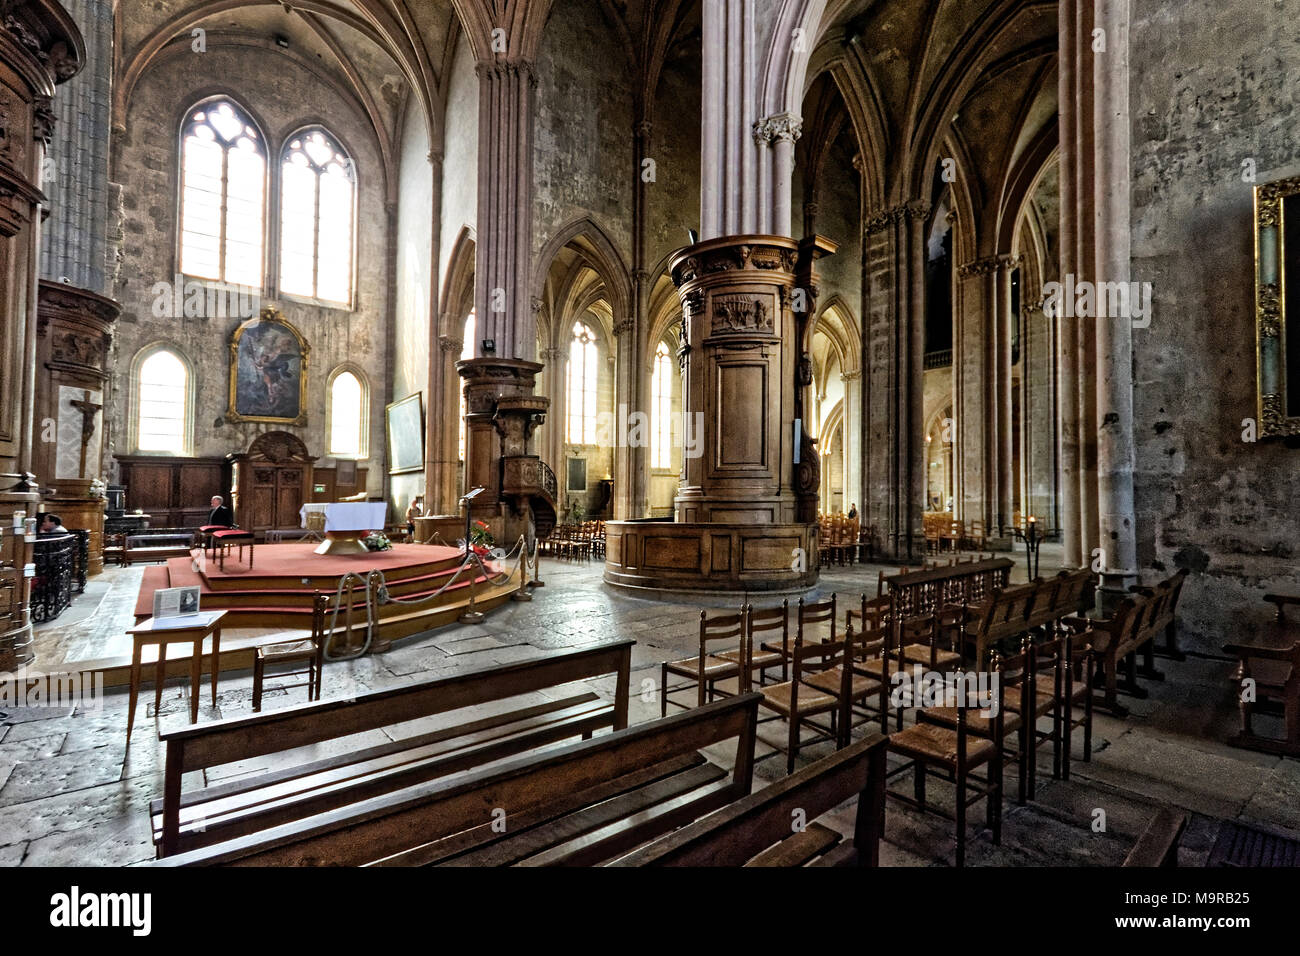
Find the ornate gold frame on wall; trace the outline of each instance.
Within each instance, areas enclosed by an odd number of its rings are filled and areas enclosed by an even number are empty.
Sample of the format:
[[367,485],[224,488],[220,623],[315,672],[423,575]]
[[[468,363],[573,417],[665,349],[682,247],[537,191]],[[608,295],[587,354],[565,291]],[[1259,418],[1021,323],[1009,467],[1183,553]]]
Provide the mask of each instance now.
[[[244,322],[235,330],[230,343],[230,365],[227,420],[233,422],[275,423],[302,426],[307,424],[307,390],[309,345],[299,331],[285,319],[280,311],[270,306],[265,306],[257,317]],[[288,329],[295,338],[299,351],[300,360],[299,379],[299,414],[294,418],[242,415],[237,409],[238,365],[239,345],[244,333],[248,328],[271,320]]]
[[[1295,235],[1289,237],[1300,252],[1300,176],[1255,186],[1254,190],[1256,293],[1257,410],[1260,438],[1277,438],[1300,435],[1300,415],[1287,415],[1290,402],[1300,403],[1300,362],[1295,363],[1297,394],[1289,396],[1287,330],[1286,298],[1289,278],[1286,273],[1288,230],[1294,225]],[[1297,220],[1293,224],[1287,221],[1287,206]]]

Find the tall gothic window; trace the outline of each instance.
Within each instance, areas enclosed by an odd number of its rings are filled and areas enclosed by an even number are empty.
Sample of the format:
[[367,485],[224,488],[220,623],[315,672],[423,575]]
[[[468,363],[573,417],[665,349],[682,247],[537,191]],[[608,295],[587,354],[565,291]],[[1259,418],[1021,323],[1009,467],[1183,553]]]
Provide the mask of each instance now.
[[286,143],[281,164],[281,205],[280,292],[348,305],[352,296],[355,176],[352,162],[328,133],[318,128],[299,132]]
[[186,431],[189,390],[189,372],[187,366],[176,353],[164,348],[151,352],[138,366],[136,380],[137,405],[136,440],[137,451],[181,455],[186,454]]
[[335,458],[354,459],[365,457],[366,419],[368,408],[365,385],[357,375],[351,371],[345,369],[335,372],[329,383],[329,443],[328,454]]
[[671,468],[671,403],[674,366],[667,344],[661,342],[656,351],[651,382],[652,408],[652,433],[651,468]]
[[[463,345],[460,360],[466,360],[474,357],[474,341],[476,333],[476,313],[472,309],[466,320],[463,331]],[[460,461],[465,462],[467,436],[466,425],[467,406],[462,382],[460,390],[459,443]]]
[[187,275],[260,289],[263,283],[264,267],[263,249],[265,228],[266,155],[263,139],[245,112],[230,100],[220,99],[202,103],[187,114],[182,133],[181,158],[181,232],[180,270]]
[[571,444],[594,444],[596,440],[597,423],[598,357],[595,333],[586,325],[578,321],[573,327],[567,378],[567,438]]

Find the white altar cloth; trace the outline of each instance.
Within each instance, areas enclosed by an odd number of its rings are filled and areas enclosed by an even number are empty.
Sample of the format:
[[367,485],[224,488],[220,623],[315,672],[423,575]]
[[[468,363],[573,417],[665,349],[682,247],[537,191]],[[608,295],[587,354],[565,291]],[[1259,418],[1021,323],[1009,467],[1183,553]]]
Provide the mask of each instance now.
[[366,531],[383,530],[386,522],[387,506],[386,502],[332,502],[307,504],[303,505],[300,514],[305,528],[307,514],[311,512],[323,511],[326,517],[325,532]]

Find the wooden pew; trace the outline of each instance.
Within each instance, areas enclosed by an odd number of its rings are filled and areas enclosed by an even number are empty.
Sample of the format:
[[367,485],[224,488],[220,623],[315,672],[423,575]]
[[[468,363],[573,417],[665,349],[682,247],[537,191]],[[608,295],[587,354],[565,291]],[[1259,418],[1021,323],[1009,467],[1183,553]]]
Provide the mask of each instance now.
[[[879,845],[884,823],[887,738],[877,733],[812,764],[700,820],[611,863],[616,866],[790,866],[879,865]],[[822,815],[857,795],[854,835],[851,843],[842,843],[839,833],[815,821]],[[800,811],[807,827],[797,832],[792,829],[793,812]]]
[[1284,611],[1287,606],[1300,606],[1300,595],[1295,595],[1280,593],[1266,593],[1263,599],[1266,602],[1275,604],[1277,613],[1277,623],[1283,623],[1285,619],[1284,615]]
[[[1269,753],[1300,757],[1300,640],[1288,648],[1271,648],[1259,646],[1232,644],[1224,646],[1224,651],[1238,658],[1239,667],[1234,676],[1234,692],[1239,702],[1242,730],[1227,741],[1233,746]],[[1285,736],[1280,738],[1262,736],[1254,732],[1253,717],[1256,712],[1281,714]],[[1254,682],[1253,699],[1247,699],[1244,686],[1246,678]]]
[[[496,768],[484,768],[457,779],[431,781],[217,845],[157,861],[156,865],[327,866],[390,865],[596,865],[613,859],[747,795],[751,786],[759,694],[744,694],[593,739],[526,756]],[[704,759],[698,750],[735,739],[734,769],[730,773]]]
[[956,604],[971,605],[982,604],[996,589],[1007,587],[1013,562],[1006,558],[993,558],[979,561],[893,575],[882,579],[882,584],[887,585],[891,619],[897,621],[933,614],[936,609]]
[[1125,665],[1123,691],[1140,699],[1147,697],[1147,691],[1138,685],[1136,656],[1140,651],[1144,657],[1143,675],[1155,679],[1164,679],[1153,667],[1154,640],[1163,633],[1167,642],[1172,642],[1170,635],[1176,631],[1176,604],[1188,572],[1184,569],[1153,587],[1139,587],[1117,605],[1111,617],[1103,620],[1080,617],[1066,618],[1065,623],[1088,634],[1087,639],[1096,653],[1104,690],[1100,704],[1118,716],[1126,716],[1127,710],[1118,700],[1120,665]]
[[1187,815],[1181,811],[1167,807],[1160,810],[1147,827],[1124,861],[1123,867],[1177,867],[1178,845],[1187,823]]
[[[157,852],[163,857],[249,834],[574,737],[591,737],[597,730],[626,728],[632,640],[626,639],[378,691],[184,727],[159,735],[166,746],[164,793],[150,807]],[[613,705],[589,691],[572,693],[560,699],[496,709],[492,713],[379,746],[348,745],[346,737],[470,706],[488,704],[612,673],[618,675]],[[289,758],[287,766],[182,794],[182,774],[319,744],[330,744],[331,757]]]

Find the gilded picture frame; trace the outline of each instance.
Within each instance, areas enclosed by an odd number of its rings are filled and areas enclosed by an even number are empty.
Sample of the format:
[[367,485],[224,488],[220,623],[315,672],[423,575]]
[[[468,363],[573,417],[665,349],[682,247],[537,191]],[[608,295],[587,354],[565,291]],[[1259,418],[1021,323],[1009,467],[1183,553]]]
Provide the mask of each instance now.
[[302,426],[307,424],[307,390],[309,345],[299,331],[275,309],[269,306],[262,309],[259,315],[241,324],[234,332],[230,344],[229,400],[226,419],[233,422],[259,422]]
[[1256,292],[1255,315],[1256,337],[1258,438],[1300,437],[1300,326],[1295,337],[1288,337],[1288,315],[1292,312],[1300,316],[1300,180],[1300,176],[1257,185],[1254,190],[1254,227]]

